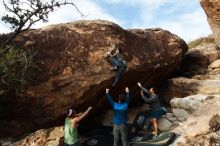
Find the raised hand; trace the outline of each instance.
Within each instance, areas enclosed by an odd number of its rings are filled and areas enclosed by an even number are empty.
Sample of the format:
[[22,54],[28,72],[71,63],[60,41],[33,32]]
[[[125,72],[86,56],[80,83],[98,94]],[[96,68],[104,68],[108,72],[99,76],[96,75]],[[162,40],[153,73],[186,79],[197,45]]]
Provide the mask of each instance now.
[[127,93],[129,93],[129,88],[127,86],[125,89],[126,94]]
[[89,112],[92,108],[92,106],[88,107],[88,108]]
[[109,89],[107,87],[106,89],[106,94],[110,93],[109,92]]
[[139,87],[143,87],[142,86],[140,82],[137,82],[137,84]]

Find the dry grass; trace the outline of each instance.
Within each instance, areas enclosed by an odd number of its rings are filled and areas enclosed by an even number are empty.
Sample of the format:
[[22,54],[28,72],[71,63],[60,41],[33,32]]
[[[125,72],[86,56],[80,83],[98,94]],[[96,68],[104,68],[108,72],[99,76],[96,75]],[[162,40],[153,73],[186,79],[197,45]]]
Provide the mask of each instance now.
[[201,37],[203,38],[199,38],[188,43],[188,45],[189,49],[193,48],[202,44],[213,43],[215,42],[214,38],[208,37]]

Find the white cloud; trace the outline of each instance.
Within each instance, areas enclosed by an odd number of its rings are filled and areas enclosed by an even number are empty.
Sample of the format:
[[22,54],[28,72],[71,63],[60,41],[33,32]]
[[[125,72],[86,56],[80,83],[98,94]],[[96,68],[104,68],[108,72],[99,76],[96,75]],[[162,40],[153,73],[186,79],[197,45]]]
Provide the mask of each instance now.
[[[122,25],[120,21],[116,18],[114,17],[106,11],[96,3],[95,3],[90,0],[82,0],[78,1],[73,1],[84,15],[85,13],[86,17],[81,17],[80,15],[74,7],[70,5],[68,6],[63,6],[55,11],[49,15],[49,22],[47,23],[39,22],[34,25],[33,28],[38,28],[52,24],[55,24],[68,22],[77,20],[82,19],[86,20],[91,19],[102,19],[114,22],[120,25]],[[9,30],[5,24],[0,21],[0,33],[7,32],[9,32]],[[1,2],[0,4],[0,8],[3,8],[0,10],[4,10],[4,9]]]
[[187,41],[189,41],[203,36],[207,36],[207,35],[212,33],[208,23],[206,19],[206,16],[202,9],[200,9],[193,12],[185,14],[179,16],[177,20],[169,21],[163,21],[160,25],[161,27],[170,31],[178,35],[183,38]]
[[164,29],[168,30],[175,34],[176,34],[184,39],[184,40],[189,41],[212,33],[208,24],[206,15],[202,8],[202,7],[199,6],[199,0],[193,0],[195,1],[187,0],[182,1],[172,0],[162,0],[142,1],[136,0],[134,1],[139,2],[141,10],[140,17],[138,23],[137,21],[133,23],[132,28],[145,28],[160,27]]
[[0,33],[5,33],[10,32],[10,31],[9,27],[11,27],[6,25],[8,24],[3,23],[5,22],[0,21]]
[[79,0],[81,1],[77,1],[77,3],[76,3],[85,15],[87,15],[87,17],[82,18],[85,19],[102,19],[111,21],[116,23],[120,25],[121,22],[117,18],[113,16],[109,13],[96,3],[95,3],[90,0]]
[[[199,0],[186,0],[182,1],[174,0],[106,0],[101,0],[106,4],[115,7],[119,7],[126,6],[127,9],[124,11],[132,11],[132,8],[138,9],[137,13],[133,19],[128,19],[124,20],[118,18],[122,15],[126,15],[126,12],[122,14],[116,14],[114,17],[111,13],[106,7],[97,1],[87,0],[75,0],[74,2],[78,7],[87,17],[82,18],[73,6],[64,6],[59,9],[50,15],[48,23],[38,23],[33,27],[37,28],[51,24],[63,23],[77,20],[82,19],[103,19],[114,22],[126,28],[146,28],[161,27],[170,31],[173,33],[178,35],[183,38],[187,41],[206,35],[211,33],[207,20],[205,13],[199,5]],[[0,33],[7,32],[9,27],[4,24],[0,21]],[[0,12],[3,10],[0,4]]]

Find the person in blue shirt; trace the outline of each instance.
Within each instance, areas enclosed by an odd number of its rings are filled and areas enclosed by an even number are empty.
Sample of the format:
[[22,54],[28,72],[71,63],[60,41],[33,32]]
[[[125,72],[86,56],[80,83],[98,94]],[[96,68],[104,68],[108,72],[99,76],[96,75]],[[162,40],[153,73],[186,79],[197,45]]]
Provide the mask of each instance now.
[[119,144],[120,134],[123,146],[128,146],[127,134],[128,134],[126,125],[127,123],[127,113],[129,101],[129,89],[127,86],[125,89],[125,93],[127,94],[121,94],[118,96],[118,100],[119,101],[115,102],[112,97],[109,93],[109,89],[106,89],[106,96],[108,100],[114,111],[113,122],[113,128],[114,142],[114,146],[118,146]]

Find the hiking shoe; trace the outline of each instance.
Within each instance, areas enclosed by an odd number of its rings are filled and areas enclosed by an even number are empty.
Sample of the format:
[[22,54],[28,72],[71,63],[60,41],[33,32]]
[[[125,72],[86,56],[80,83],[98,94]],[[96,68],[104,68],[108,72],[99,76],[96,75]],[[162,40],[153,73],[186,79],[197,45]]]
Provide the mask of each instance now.
[[157,135],[154,135],[152,139],[158,138],[157,137]]
[[158,135],[156,131],[154,131],[152,132],[153,136],[153,139],[157,137],[157,135]]

